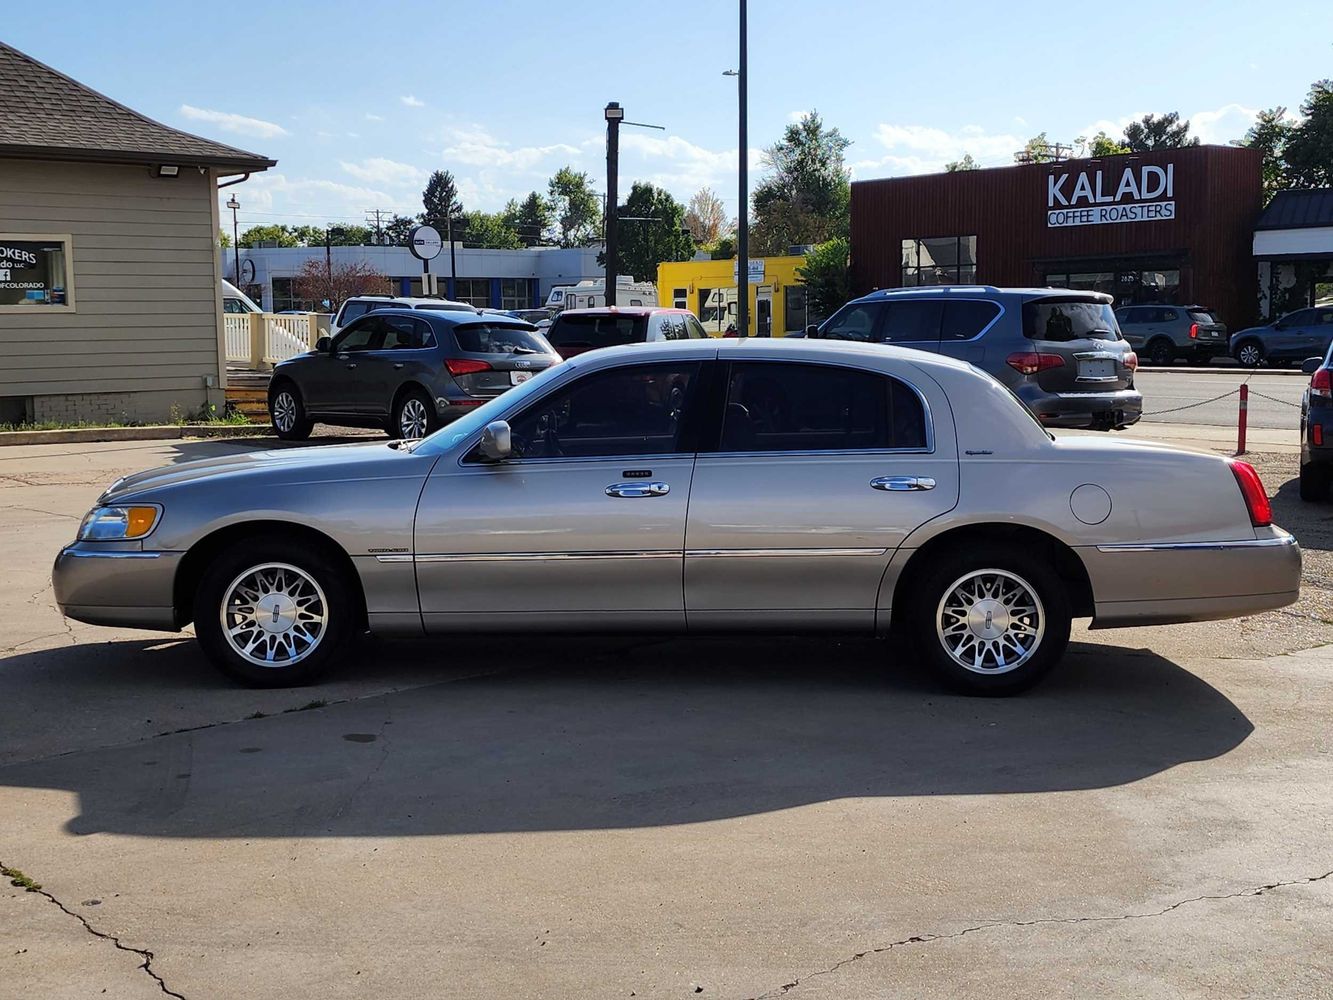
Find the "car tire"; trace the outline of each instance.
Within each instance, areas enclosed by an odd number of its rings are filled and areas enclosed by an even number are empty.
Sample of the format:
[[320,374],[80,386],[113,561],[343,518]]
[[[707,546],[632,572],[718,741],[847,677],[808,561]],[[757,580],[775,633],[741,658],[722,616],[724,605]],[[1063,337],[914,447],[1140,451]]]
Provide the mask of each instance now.
[[1153,340],[1148,346],[1147,351],[1148,360],[1154,365],[1163,366],[1174,363],[1176,356],[1176,349],[1174,343],[1166,339]]
[[324,676],[344,653],[351,640],[359,631],[362,618],[354,587],[345,570],[324,550],[274,535],[260,535],[224,550],[205,570],[196,591],[193,610],[196,637],[212,663],[226,675],[248,686],[268,688],[307,685]]
[[427,436],[441,426],[441,422],[433,402],[427,394],[420,390],[414,389],[402,394],[394,405],[390,424],[386,429],[391,438],[411,440]]
[[1328,499],[1331,485],[1333,485],[1333,470],[1328,467],[1311,463],[1307,463],[1300,466],[1299,481],[1299,495],[1302,501],[1317,502]]
[[1259,367],[1264,363],[1265,353],[1261,344],[1256,341],[1248,340],[1237,346],[1234,356],[1238,363],[1243,367]]
[[949,550],[936,558],[912,581],[908,628],[919,655],[948,686],[968,695],[1003,696],[1025,691],[1043,678],[1062,657],[1068,642],[1071,620],[1067,585],[1039,555],[1012,543],[990,543]]
[[274,388],[270,394],[268,406],[271,422],[278,437],[284,440],[306,440],[310,435],[314,424],[306,415],[301,393],[293,383],[283,382]]

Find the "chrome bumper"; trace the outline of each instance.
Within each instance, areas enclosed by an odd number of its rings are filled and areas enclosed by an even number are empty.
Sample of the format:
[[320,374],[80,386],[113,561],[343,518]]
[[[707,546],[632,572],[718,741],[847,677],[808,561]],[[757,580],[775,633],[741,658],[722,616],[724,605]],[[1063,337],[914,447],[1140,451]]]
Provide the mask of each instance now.
[[183,552],[149,551],[121,546],[115,543],[76,543],[64,548],[57,557],[51,574],[56,602],[64,616],[89,624],[172,631],[178,630],[173,597],[175,575]]

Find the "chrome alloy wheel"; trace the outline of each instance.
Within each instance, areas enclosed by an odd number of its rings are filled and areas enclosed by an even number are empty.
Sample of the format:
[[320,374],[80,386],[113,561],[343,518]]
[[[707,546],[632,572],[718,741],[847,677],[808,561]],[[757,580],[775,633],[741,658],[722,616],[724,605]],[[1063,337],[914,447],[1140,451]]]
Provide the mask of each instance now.
[[311,654],[322,641],[328,625],[328,604],[322,588],[309,574],[289,563],[266,563],[245,570],[226,588],[220,611],[221,630],[233,651],[250,663],[266,667],[285,667],[299,662]]
[[272,408],[272,417],[275,427],[282,432],[289,432],[294,428],[297,418],[297,410],[296,401],[290,390],[283,389],[274,398]]
[[998,675],[1014,670],[1030,659],[1040,645],[1045,629],[1045,611],[1034,588],[1020,577],[1006,570],[982,569],[963,576],[948,587],[937,608],[936,629],[938,638],[947,653],[957,664],[970,671],[985,675]]
[[1261,363],[1263,359],[1262,351],[1256,344],[1248,343],[1241,347],[1237,355],[1237,359],[1243,367],[1258,367]]
[[399,430],[402,438],[413,440],[421,438],[425,435],[428,424],[428,416],[425,405],[421,400],[415,397],[410,397],[403,403],[399,418]]

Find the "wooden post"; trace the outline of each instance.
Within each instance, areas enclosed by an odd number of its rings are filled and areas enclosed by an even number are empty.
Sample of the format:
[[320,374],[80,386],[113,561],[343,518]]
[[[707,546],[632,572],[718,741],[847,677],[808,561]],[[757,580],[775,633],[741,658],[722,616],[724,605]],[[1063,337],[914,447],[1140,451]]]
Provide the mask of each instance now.
[[319,337],[318,314],[314,312],[307,313],[308,326],[307,333],[307,346],[312,349]]
[[262,371],[264,367],[265,345],[265,316],[261,313],[248,313],[250,345],[250,368],[255,371]]

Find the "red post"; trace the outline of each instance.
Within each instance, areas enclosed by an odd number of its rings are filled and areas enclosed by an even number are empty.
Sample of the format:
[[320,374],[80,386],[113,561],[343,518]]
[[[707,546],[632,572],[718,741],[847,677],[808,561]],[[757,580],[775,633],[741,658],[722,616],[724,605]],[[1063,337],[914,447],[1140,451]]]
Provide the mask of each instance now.
[[1242,384],[1239,389],[1238,436],[1237,455],[1243,455],[1246,451],[1246,436],[1249,389],[1247,384]]

